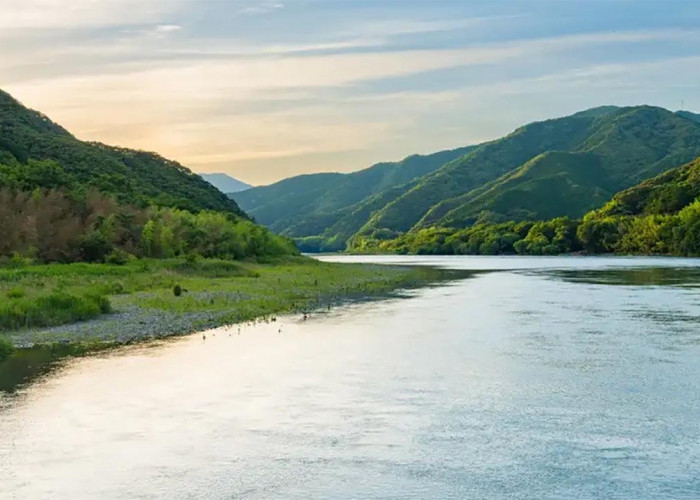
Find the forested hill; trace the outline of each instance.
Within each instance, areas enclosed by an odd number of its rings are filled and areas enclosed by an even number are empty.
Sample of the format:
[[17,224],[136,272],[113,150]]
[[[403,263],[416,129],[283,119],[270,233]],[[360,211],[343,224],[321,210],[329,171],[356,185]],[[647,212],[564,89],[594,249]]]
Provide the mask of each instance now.
[[299,252],[292,242],[251,221],[234,202],[208,182],[181,165],[154,154],[81,141],[40,113],[27,109],[7,94],[0,91],[0,266],[25,262],[105,262],[123,264],[134,258],[187,258],[191,264],[199,258],[241,259],[294,254]]
[[690,256],[700,256],[700,157],[692,162],[664,173],[618,193],[603,207],[585,214],[581,219],[561,217],[543,221],[513,221],[498,223],[481,223],[462,229],[431,227],[405,233],[393,239],[380,240],[355,237],[351,242],[351,250],[362,253],[373,252],[428,254],[504,254],[549,255],[574,252],[648,255],[652,254]]
[[[429,171],[389,186],[387,182],[364,198],[344,207],[325,203],[346,179],[338,174],[322,174],[286,180],[271,186],[253,189],[236,198],[263,223],[296,239],[304,251],[343,249],[347,241],[392,239],[403,233],[433,227],[466,228],[476,224],[545,219],[562,216],[576,218],[605,204],[617,192],[700,156],[700,121],[697,115],[687,111],[673,112],[653,106],[616,107],[602,106],[563,117],[524,125],[503,138],[454,152],[454,157],[437,156]],[[301,188],[312,180],[314,189]],[[354,186],[352,192],[361,192]]]
[[675,214],[691,204],[700,197],[700,158],[687,164],[664,173],[618,193],[607,204],[587,216],[599,219],[618,216],[638,216]]
[[500,139],[482,145],[469,154],[448,164],[421,180],[419,184],[374,215],[364,230],[364,234],[395,232],[430,226],[467,227],[479,221],[501,222],[511,220],[541,219],[563,215],[578,217],[590,210],[600,206],[616,192],[669,169],[689,161],[700,155],[700,123],[664,109],[650,106],[638,106],[624,108],[604,107],[585,111],[566,117],[529,124]]
[[[255,187],[240,193],[231,194],[243,209],[258,221],[283,234],[298,237],[319,235],[328,229],[329,237],[341,237],[341,243],[364,225],[371,212],[364,213],[367,206],[371,206],[382,193],[415,180],[437,169],[449,161],[467,153],[472,147],[466,147],[453,150],[443,151],[429,155],[412,155],[398,162],[379,163],[363,170],[347,174],[325,173],[296,176],[268,186]],[[329,229],[337,225],[338,231]],[[360,212],[363,217],[355,217]]]
[[91,188],[96,188],[104,194],[112,195],[122,202],[144,206],[153,205],[197,211],[207,209],[229,212],[241,216],[245,215],[234,202],[203,179],[175,161],[168,160],[154,153],[109,146],[103,144],[80,141],[60,126],[41,113],[26,108],[6,92],[0,91],[0,187],[24,190],[38,188],[61,188],[69,192],[84,192]]

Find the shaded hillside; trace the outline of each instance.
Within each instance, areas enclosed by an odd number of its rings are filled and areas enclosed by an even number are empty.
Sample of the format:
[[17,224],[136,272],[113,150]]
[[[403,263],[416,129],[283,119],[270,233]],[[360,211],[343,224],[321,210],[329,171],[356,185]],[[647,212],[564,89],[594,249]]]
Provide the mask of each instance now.
[[0,185],[24,190],[36,188],[62,188],[72,192],[83,192],[92,187],[104,193],[113,195],[120,201],[144,206],[151,204],[194,211],[209,209],[244,215],[235,203],[203,179],[178,163],[152,153],[80,141],[41,113],[26,108],[8,94],[0,91],[0,177]]
[[700,158],[699,158],[683,166],[669,171],[616,194],[612,199],[601,208],[590,215],[599,218],[614,216],[645,215],[664,215],[676,213],[700,197]]
[[391,163],[380,163],[366,169],[348,174],[328,173],[304,175],[290,178],[268,186],[256,187],[233,196],[240,206],[258,221],[277,231],[289,236],[300,237],[322,234],[326,229],[335,224],[345,215],[350,207],[386,190],[401,185],[435,170],[447,162],[468,152],[472,148],[468,147],[424,156],[416,155],[410,156],[399,162]]
[[307,216],[313,211],[311,208],[317,199],[321,198],[343,178],[343,174],[333,173],[321,173],[292,177],[268,186],[255,187],[248,190],[230,195],[250,215],[258,221],[277,232],[282,232],[291,224],[303,217]]

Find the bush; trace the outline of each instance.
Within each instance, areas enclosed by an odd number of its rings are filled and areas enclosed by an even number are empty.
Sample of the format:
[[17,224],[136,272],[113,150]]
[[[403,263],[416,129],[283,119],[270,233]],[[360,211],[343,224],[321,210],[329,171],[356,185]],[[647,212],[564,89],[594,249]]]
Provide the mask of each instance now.
[[13,343],[8,339],[0,337],[0,363],[6,359],[11,356],[15,349]]
[[125,292],[125,287],[122,282],[116,281],[112,283],[107,288],[107,293],[117,295],[126,293]]
[[117,265],[123,265],[127,264],[131,257],[131,255],[124,251],[119,249],[114,249],[104,258],[104,262],[108,264]]
[[197,253],[191,253],[193,252],[189,253],[185,256],[185,264],[188,266],[192,267],[196,265],[200,257]]
[[25,292],[23,288],[20,287],[16,287],[11,289],[6,294],[8,298],[12,299],[16,299],[21,298],[25,296]]
[[173,288],[173,290],[174,296],[178,297],[182,295],[182,287],[178,284],[176,284]]

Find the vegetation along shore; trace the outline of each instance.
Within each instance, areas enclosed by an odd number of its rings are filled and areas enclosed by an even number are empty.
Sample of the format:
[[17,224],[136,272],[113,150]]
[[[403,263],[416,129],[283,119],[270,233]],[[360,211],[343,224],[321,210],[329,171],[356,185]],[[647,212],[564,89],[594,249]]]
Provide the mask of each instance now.
[[39,344],[117,344],[187,333],[228,324],[239,323],[286,313],[302,314],[348,301],[390,296],[398,290],[420,286],[455,277],[455,273],[428,268],[326,263],[299,256],[269,259],[265,262],[239,262],[211,259],[139,259],[121,265],[80,263],[64,264],[7,264],[0,269],[0,345],[2,357],[8,357],[14,347],[26,348]]

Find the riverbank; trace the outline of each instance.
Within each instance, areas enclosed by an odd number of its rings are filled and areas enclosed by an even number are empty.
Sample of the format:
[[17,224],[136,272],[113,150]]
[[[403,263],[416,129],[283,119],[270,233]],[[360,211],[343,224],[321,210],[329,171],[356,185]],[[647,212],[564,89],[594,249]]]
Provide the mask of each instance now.
[[454,273],[430,268],[360,264],[333,264],[302,257],[293,257],[263,263],[210,260],[140,260],[121,265],[93,264],[73,264],[27,265],[0,269],[0,295],[5,305],[0,319],[0,336],[19,348],[27,348],[40,344],[124,344],[136,341],[185,334],[205,329],[264,318],[272,319],[275,314],[303,313],[349,301],[364,300],[396,294],[399,290],[423,286],[455,277]]

